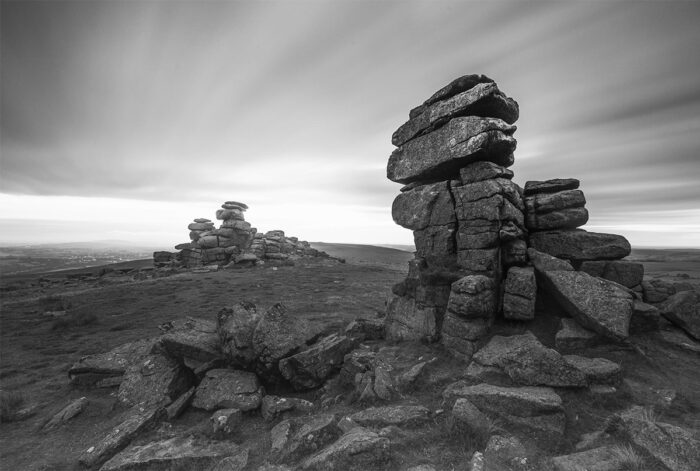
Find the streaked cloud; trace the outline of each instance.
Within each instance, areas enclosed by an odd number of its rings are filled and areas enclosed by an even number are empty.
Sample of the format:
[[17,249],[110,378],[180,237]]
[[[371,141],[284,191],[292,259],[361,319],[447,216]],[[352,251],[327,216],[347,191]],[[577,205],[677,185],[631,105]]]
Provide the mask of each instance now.
[[[15,209],[0,208],[0,219],[36,220],[41,207],[53,207],[51,220],[80,220],[89,225],[99,202],[112,201],[114,213],[126,214],[151,237],[162,237],[169,222],[148,217],[153,211],[179,223],[197,216],[211,217],[220,201],[237,198],[251,204],[248,220],[264,229],[279,227],[312,240],[410,243],[411,233],[392,224],[389,207],[400,186],[386,181],[384,167],[391,150],[390,133],[407,119],[407,111],[457,75],[474,72],[486,73],[521,104],[515,169],[517,181],[563,177],[580,178],[591,215],[590,227],[616,227],[636,244],[670,239],[649,227],[662,218],[664,227],[675,227],[681,245],[700,245],[689,236],[700,223],[700,88],[697,84],[700,6],[695,2],[491,2],[367,1],[57,2],[2,2],[2,84],[0,190]],[[78,214],[62,215],[58,198],[68,198]],[[118,227],[119,218],[100,221],[100,225]]]

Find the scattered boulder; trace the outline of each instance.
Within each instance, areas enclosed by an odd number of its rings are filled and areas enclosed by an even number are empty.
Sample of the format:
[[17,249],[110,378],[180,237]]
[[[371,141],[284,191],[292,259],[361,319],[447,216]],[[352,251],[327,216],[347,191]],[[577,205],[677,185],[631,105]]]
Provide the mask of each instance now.
[[160,441],[137,446],[131,446],[108,461],[102,466],[101,471],[126,471],[140,469],[195,469],[203,471],[215,471],[224,469],[228,471],[242,471],[248,460],[248,449],[227,441],[211,441],[189,437],[176,437]]
[[305,350],[279,361],[279,369],[283,377],[287,379],[294,388],[298,390],[311,389],[322,385],[329,376],[341,368],[344,356],[354,348],[355,342],[349,337],[331,334]]
[[660,306],[660,313],[668,320],[682,329],[689,335],[695,339],[700,341],[700,291],[683,291],[672,295]]
[[363,471],[369,469],[378,469],[388,461],[390,440],[362,427],[356,427],[344,434],[336,441],[301,463],[301,469],[322,471],[331,470]]
[[425,407],[418,405],[394,405],[396,406],[372,407],[358,412],[351,415],[350,419],[354,422],[362,426],[377,427],[384,427],[392,425],[402,427],[417,427],[426,423],[430,417],[430,411]]
[[633,297],[617,285],[611,282],[590,276],[586,273],[573,271],[545,271],[544,276],[545,288],[552,294],[567,313],[583,326],[613,340],[623,340],[629,336],[629,324],[633,309]]
[[194,407],[210,411],[221,409],[228,409],[235,408],[245,411],[257,409],[261,405],[262,395],[262,389],[256,375],[245,371],[222,369],[215,369],[207,372],[195,393],[192,403]]
[[661,279],[654,279],[642,281],[643,297],[644,302],[655,304],[663,302],[670,296],[676,293],[676,288],[674,284]]
[[250,368],[254,363],[256,358],[253,343],[253,334],[261,316],[256,307],[255,304],[243,301],[229,308],[222,309],[217,315],[217,330],[221,346],[223,352],[232,363],[243,368]]

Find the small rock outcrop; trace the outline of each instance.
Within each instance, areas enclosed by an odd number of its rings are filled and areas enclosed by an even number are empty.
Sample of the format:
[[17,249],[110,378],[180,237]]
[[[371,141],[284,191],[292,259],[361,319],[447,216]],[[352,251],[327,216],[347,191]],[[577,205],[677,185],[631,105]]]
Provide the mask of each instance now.
[[211,265],[231,267],[249,267],[265,261],[276,263],[284,262],[291,258],[300,257],[329,257],[326,253],[311,247],[309,242],[300,240],[296,237],[286,237],[283,230],[273,230],[265,233],[259,232],[246,221],[243,214],[249,209],[246,204],[235,201],[226,201],[216,212],[216,219],[222,221],[218,229],[210,219],[198,218],[188,225],[190,242],[182,243],[175,246],[176,252],[159,251],[154,253],[154,264],[157,268],[170,266],[192,268]]

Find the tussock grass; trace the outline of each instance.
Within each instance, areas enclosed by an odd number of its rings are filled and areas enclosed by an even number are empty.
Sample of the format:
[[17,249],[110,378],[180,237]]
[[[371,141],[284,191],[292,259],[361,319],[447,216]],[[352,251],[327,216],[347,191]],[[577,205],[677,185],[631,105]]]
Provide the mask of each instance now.
[[645,459],[638,453],[634,449],[631,445],[619,445],[615,445],[612,450],[615,455],[617,455],[623,470],[628,471],[645,471]]
[[644,407],[640,415],[640,418],[645,421],[651,423],[657,423],[659,420],[659,416],[653,407]]
[[9,422],[17,420],[20,411],[26,402],[26,398],[20,391],[0,391],[0,422]]

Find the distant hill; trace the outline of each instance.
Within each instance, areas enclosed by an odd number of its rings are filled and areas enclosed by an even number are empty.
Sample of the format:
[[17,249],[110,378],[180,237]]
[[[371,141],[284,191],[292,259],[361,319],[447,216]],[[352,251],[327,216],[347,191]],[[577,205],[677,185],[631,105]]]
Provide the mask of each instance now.
[[316,242],[311,242],[312,247],[325,252],[334,257],[343,258],[348,263],[363,265],[372,265],[391,268],[404,271],[407,270],[407,262],[413,258],[413,253],[408,251],[393,248],[370,245],[358,244],[347,244]]

